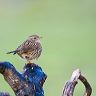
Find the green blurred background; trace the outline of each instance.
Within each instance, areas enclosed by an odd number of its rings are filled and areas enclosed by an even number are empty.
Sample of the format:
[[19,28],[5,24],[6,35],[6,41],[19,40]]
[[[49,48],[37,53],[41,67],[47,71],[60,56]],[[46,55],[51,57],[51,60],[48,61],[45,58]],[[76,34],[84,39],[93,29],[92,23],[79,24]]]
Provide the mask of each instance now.
[[[63,86],[65,83],[70,77],[74,69],[79,68],[80,68],[82,72],[86,77],[92,86],[93,87],[93,91],[92,96],[96,96],[96,78],[94,75],[96,71],[96,0],[0,0],[0,61],[8,61],[12,62],[17,69],[18,71],[22,72],[22,69],[25,64],[25,60],[24,62],[19,56],[7,55],[6,52],[13,50],[26,39],[29,35],[36,34],[37,34],[43,37],[42,41],[43,51],[41,56],[35,63],[39,64],[43,69],[47,75],[48,77],[45,84],[44,83],[45,96],[59,96],[61,95]],[[10,92],[11,96],[15,96],[12,90],[9,85],[5,82],[2,75],[0,75],[0,91],[5,91]],[[75,92],[75,96],[82,96],[82,95],[84,91],[84,87],[80,81],[76,88]]]

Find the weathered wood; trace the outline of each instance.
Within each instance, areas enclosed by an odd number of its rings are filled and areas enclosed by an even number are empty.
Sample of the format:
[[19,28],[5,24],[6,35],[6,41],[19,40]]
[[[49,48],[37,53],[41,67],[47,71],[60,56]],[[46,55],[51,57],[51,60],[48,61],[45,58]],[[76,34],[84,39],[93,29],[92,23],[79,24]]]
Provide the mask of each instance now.
[[45,73],[42,71],[41,67],[38,66],[38,65],[31,63],[33,64],[29,64],[25,65],[24,69],[22,74],[18,72],[12,64],[8,62],[0,62],[0,72],[4,77],[5,81],[6,80],[13,90],[16,96],[44,96],[43,85],[47,77]]
[[75,87],[78,82],[79,79],[84,85],[86,90],[85,91],[84,96],[91,96],[92,90],[92,89],[86,78],[82,75],[80,70],[78,69],[76,69],[72,74],[71,78],[70,79],[65,85],[63,91],[62,96],[73,96],[74,91]]
[[81,76],[80,74],[79,79],[85,86],[85,90],[86,88],[84,95],[85,96],[91,96],[92,90],[92,89],[89,83],[86,78],[82,75]]
[[[44,96],[43,85],[47,77],[46,75],[39,66],[33,63],[31,64],[27,64],[24,66],[23,73],[19,73],[11,63],[7,62],[0,62],[0,72],[4,77],[4,78],[9,85],[10,85],[14,92],[16,96]],[[73,96],[74,90],[75,90],[75,86],[77,85],[79,79],[84,85],[86,90],[85,91],[84,96],[91,96],[92,90],[92,89],[86,78],[82,75],[80,70],[78,69],[76,70],[72,73],[72,75],[70,79],[65,85],[65,86],[63,90],[62,96]],[[11,96],[7,93],[4,93],[2,92],[1,91],[0,96]]]

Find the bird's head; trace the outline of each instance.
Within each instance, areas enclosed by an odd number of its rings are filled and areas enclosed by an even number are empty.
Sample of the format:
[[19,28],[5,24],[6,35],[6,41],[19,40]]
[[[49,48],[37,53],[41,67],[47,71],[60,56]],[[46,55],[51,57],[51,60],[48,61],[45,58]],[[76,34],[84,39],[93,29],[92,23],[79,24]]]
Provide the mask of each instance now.
[[40,39],[43,38],[38,36],[38,35],[33,35],[29,36],[29,39],[32,39],[33,41],[40,42]]

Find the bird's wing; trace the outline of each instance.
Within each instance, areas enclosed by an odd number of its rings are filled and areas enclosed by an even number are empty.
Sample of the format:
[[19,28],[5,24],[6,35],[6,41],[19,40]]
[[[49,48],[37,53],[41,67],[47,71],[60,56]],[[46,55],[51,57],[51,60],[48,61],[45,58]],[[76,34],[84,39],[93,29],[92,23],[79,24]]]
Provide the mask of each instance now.
[[38,58],[41,54],[42,50],[42,47],[40,43],[36,44],[38,45],[37,48],[37,60]]
[[29,40],[27,40],[21,44],[16,50],[18,51],[16,52],[25,53],[29,51],[27,50],[34,50],[35,47],[33,46],[36,46],[34,42],[35,41]]

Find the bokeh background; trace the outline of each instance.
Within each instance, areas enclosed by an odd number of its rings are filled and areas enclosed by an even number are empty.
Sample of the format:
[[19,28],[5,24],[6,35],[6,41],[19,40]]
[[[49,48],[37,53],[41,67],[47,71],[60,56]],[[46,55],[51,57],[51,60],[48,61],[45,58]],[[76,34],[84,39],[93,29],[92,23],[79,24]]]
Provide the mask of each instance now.
[[[40,65],[47,75],[48,77],[45,84],[44,83],[45,96],[61,96],[63,86],[65,83],[70,77],[74,69],[79,68],[86,77],[92,86],[93,87],[93,91],[92,96],[96,96],[96,75],[95,77],[96,69],[96,0],[0,0],[0,61],[9,61],[14,64],[18,71],[22,73],[22,69],[25,64],[25,60],[24,62],[19,56],[7,55],[6,52],[13,50],[26,39],[29,35],[36,34],[37,34],[43,37],[42,41],[43,51],[41,57],[37,60],[39,61],[33,61],[36,63]],[[9,85],[5,82],[2,75],[0,75],[0,91],[4,91],[8,92],[13,96],[15,96],[12,90]],[[76,88],[75,92],[75,96],[82,96],[82,95],[84,91],[84,87],[80,81]]]

